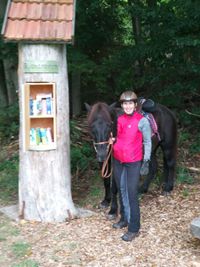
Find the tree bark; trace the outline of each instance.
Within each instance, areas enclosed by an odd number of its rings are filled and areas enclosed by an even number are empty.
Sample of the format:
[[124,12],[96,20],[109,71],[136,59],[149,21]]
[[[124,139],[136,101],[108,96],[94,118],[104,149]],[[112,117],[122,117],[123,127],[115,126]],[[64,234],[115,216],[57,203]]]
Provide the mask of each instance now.
[[[19,81],[19,95],[20,117],[20,133],[19,137],[20,151],[19,182],[19,212],[20,216],[27,220],[32,220],[46,222],[60,222],[71,219],[78,215],[72,199],[71,192],[70,154],[69,109],[68,82],[66,54],[66,45],[30,44],[19,44],[19,65],[18,69]],[[56,112],[57,130],[57,147],[55,150],[41,151],[36,151],[26,150],[24,138],[25,138],[24,97],[24,84],[27,82],[56,82],[56,104],[57,108]],[[59,73],[24,73],[24,63],[30,60],[39,61],[53,60],[58,63],[59,69]]]
[[17,70],[15,62],[10,58],[5,58],[7,59],[3,59],[3,64],[5,77],[6,89],[7,91],[8,105],[10,105],[16,102],[17,98],[17,85],[18,81],[17,76]]
[[8,104],[8,100],[6,88],[6,84],[5,80],[4,69],[2,60],[0,60],[0,106],[3,107],[7,106]]
[[[132,10],[134,10],[135,6],[139,4],[139,1],[137,0],[128,0],[128,3],[130,11],[131,20],[132,24],[133,34],[136,46],[138,46],[140,45],[142,41],[141,36],[141,24],[139,16],[137,15],[134,16]],[[136,64],[137,68],[137,70],[138,76],[142,76],[143,72],[143,64],[144,64],[142,59],[140,58],[138,58],[138,63]]]
[[4,17],[5,13],[6,7],[8,0],[1,0],[0,3],[0,19],[2,19]]
[[76,71],[72,72],[72,85],[71,89],[72,103],[72,114],[73,116],[77,116],[80,115],[81,111],[81,97],[80,80],[81,76],[79,71]]

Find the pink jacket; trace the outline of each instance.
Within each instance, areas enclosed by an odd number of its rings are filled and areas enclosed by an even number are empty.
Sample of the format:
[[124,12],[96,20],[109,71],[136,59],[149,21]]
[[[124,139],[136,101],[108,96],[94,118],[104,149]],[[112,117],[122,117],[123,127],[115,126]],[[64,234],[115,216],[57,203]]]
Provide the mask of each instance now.
[[132,116],[125,114],[119,116],[117,123],[117,134],[116,141],[113,147],[113,157],[123,163],[134,162],[139,161],[143,159],[143,139],[142,134],[138,127],[139,122],[143,116],[137,112],[135,112]]

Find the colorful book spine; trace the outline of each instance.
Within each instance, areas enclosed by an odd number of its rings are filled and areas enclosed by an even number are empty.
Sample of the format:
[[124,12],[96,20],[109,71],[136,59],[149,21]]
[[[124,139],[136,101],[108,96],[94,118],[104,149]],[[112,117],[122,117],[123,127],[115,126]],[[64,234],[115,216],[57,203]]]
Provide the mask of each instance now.
[[52,137],[51,128],[47,128],[47,132],[46,133],[48,142],[50,145],[53,141]]
[[52,133],[51,128],[31,128],[30,131],[30,145],[36,146],[34,145],[43,145],[52,144],[53,142]]
[[36,128],[36,145],[40,145],[41,143],[41,137],[40,132],[40,128]]
[[50,97],[48,97],[47,99],[46,97],[46,102],[47,114],[50,114],[48,115],[52,114],[52,102]]
[[30,115],[33,115],[33,98],[31,96],[29,102]]
[[31,128],[30,131],[30,145],[36,145],[36,132],[34,128]]
[[47,113],[47,107],[46,100],[44,97],[41,101],[41,114],[46,115]]
[[47,129],[43,128],[40,128],[40,132],[41,142],[44,146],[45,145],[48,143],[47,137],[47,133],[46,135],[47,132]]

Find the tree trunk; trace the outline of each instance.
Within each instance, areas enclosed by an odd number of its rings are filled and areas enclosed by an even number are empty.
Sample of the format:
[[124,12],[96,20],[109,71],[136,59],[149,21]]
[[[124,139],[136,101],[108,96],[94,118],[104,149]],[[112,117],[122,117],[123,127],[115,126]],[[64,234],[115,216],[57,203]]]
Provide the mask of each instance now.
[[0,19],[2,19],[4,17],[5,13],[6,7],[8,0],[1,0],[0,3]]
[[7,59],[3,59],[3,63],[4,69],[5,78],[7,93],[8,101],[8,105],[10,105],[16,102],[17,98],[17,82],[18,84],[17,74],[16,63],[10,58],[5,58]]
[[[66,45],[19,44],[19,66],[18,70],[19,80],[19,94],[20,116],[20,134],[19,138],[20,148],[19,186],[19,210],[20,216],[27,220],[31,220],[47,222],[60,222],[71,219],[76,216],[78,212],[74,205],[71,194],[70,154],[69,109],[68,82],[66,54]],[[56,108],[57,133],[56,140],[57,146],[55,150],[37,151],[26,150],[24,138],[25,138],[24,97],[24,84],[27,82],[56,82]],[[24,73],[24,63],[31,60],[36,61],[41,61],[52,60],[57,62],[59,69],[59,73]]]
[[[139,16],[133,15],[133,11],[135,8],[135,6],[139,5],[139,1],[137,0],[128,0],[129,7],[130,11],[132,25],[133,33],[134,38],[136,46],[140,46],[141,42],[142,42],[141,35],[141,24]],[[143,61],[139,56],[138,61],[135,65],[137,68],[137,72],[138,76],[142,76],[143,74],[143,65],[144,65]]]
[[8,105],[8,101],[6,87],[5,77],[4,73],[4,69],[2,60],[0,60],[0,106],[3,107],[7,106]]
[[75,71],[73,72],[72,73],[72,88],[71,92],[72,100],[72,114],[73,116],[77,116],[80,115],[81,111],[81,101],[80,84],[80,78],[81,76],[79,71]]

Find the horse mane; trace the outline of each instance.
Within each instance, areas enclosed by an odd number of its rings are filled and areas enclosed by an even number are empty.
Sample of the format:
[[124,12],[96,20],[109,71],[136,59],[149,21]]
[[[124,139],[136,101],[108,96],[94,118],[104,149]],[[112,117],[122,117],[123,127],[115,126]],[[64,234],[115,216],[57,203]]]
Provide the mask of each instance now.
[[106,103],[102,102],[98,102],[94,104],[91,109],[88,115],[88,124],[90,125],[96,120],[101,117],[104,120],[108,122],[111,122],[111,116],[109,111],[109,107]]

